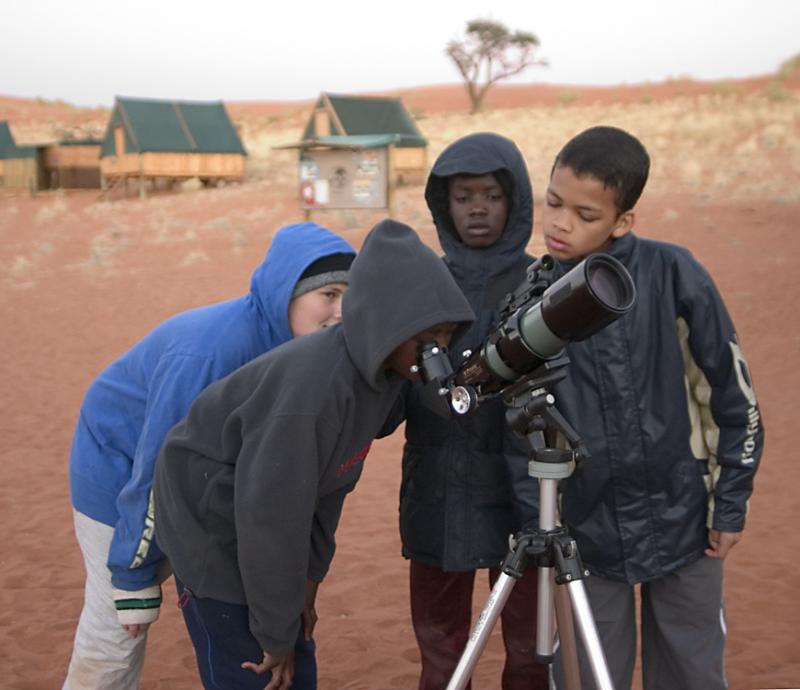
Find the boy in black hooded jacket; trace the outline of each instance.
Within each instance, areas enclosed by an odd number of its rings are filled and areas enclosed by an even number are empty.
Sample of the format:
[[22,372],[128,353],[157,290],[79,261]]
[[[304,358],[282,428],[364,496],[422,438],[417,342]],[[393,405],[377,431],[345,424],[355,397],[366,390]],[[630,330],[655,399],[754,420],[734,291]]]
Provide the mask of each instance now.
[[[472,321],[472,310],[441,261],[408,226],[386,220],[371,230],[349,272],[350,284],[342,303],[342,323],[288,343],[256,359],[205,390],[193,404],[187,416],[169,432],[157,463],[154,491],[156,539],[172,564],[205,687],[239,689],[264,687],[263,673],[272,673],[269,690],[287,690],[292,683],[292,650],[310,603],[304,600],[306,579],[321,582],[334,555],[334,534],[346,495],[355,487],[372,440],[378,435],[416,359],[418,345],[434,340],[446,346],[457,324]],[[301,688],[316,687],[313,677]]]
[[[447,685],[467,642],[471,620],[474,571],[488,568],[490,585],[498,578],[500,564],[508,549],[508,535],[537,523],[538,484],[527,475],[527,452],[522,441],[515,439],[505,424],[505,408],[500,400],[483,406],[467,417],[444,420],[429,411],[419,398],[417,387],[406,396],[406,435],[400,503],[400,525],[404,556],[410,560],[411,616],[423,663],[418,690],[440,690]],[[435,162],[424,192],[445,254],[443,260],[477,315],[473,324],[451,348],[455,368],[461,364],[460,352],[478,349],[498,323],[497,302],[525,279],[526,268],[533,260],[525,251],[532,232],[533,204],[532,192],[524,159],[514,142],[492,133],[475,133],[449,144]],[[548,668],[535,661],[537,572],[532,568],[516,583],[501,616],[506,657],[502,681],[503,690],[534,690],[547,688]]]

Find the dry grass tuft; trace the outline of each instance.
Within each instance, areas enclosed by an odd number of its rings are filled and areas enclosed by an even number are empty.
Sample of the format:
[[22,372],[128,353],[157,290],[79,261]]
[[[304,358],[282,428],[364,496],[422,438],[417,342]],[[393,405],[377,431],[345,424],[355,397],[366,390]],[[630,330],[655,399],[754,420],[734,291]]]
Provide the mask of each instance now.
[[53,202],[40,208],[35,217],[35,222],[38,224],[45,224],[64,216],[69,210],[68,204],[66,202],[62,197],[57,197]]
[[205,252],[199,251],[192,251],[185,256],[180,263],[180,266],[185,267],[193,265],[200,263],[206,263],[210,261],[209,257]]

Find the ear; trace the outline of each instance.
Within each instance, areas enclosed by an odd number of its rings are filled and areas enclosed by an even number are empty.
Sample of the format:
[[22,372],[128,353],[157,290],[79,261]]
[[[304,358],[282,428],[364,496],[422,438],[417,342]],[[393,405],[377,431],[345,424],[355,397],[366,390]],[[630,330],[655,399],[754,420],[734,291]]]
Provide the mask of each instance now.
[[621,213],[618,218],[615,227],[611,234],[612,238],[620,238],[629,232],[633,228],[635,219],[635,213],[631,210]]

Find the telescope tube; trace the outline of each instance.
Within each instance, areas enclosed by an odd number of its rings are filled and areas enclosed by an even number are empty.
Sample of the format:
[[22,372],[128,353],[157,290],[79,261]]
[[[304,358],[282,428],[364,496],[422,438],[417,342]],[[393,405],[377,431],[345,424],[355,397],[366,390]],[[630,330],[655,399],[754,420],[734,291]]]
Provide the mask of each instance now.
[[560,354],[568,342],[586,339],[614,321],[631,309],[635,301],[636,291],[629,273],[621,263],[609,255],[597,253],[589,256],[545,290],[540,299],[533,304],[523,305],[504,321],[489,338],[479,352],[473,354],[456,373],[455,380],[456,385],[479,387],[483,394],[499,390]]

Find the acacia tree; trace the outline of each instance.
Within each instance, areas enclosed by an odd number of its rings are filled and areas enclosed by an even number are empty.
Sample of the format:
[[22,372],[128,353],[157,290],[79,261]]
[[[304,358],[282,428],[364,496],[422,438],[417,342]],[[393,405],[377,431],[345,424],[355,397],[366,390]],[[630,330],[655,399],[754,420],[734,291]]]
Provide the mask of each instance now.
[[517,74],[534,65],[544,66],[548,64],[546,60],[537,58],[535,54],[539,47],[539,40],[534,34],[522,31],[511,32],[501,23],[491,20],[472,20],[467,23],[466,34],[462,40],[453,40],[448,44],[445,52],[453,61],[464,79],[471,103],[471,114],[481,110],[486,93],[491,86],[498,81]]

